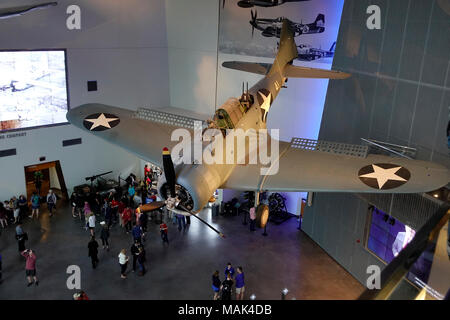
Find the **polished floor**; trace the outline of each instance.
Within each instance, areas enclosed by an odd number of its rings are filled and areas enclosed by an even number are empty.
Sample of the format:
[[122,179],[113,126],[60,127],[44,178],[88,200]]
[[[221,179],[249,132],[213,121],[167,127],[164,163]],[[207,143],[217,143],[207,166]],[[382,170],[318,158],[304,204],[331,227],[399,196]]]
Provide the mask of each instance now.
[[0,285],[0,299],[71,299],[74,292],[66,287],[67,276],[66,270],[69,265],[78,265],[81,269],[81,286],[91,299],[212,299],[211,274],[218,269],[222,281],[226,262],[243,266],[246,282],[246,300],[253,294],[259,299],[280,299],[282,290],[286,288],[290,291],[285,299],[356,299],[363,290],[363,286],[331,258],[303,232],[298,230],[296,218],[277,226],[269,223],[267,230],[268,236],[262,236],[262,230],[251,232],[242,223],[242,216],[230,217],[211,217],[211,212],[208,208],[199,215],[227,235],[224,240],[193,217],[188,230],[179,232],[175,225],[168,223],[170,245],[163,244],[159,235],[159,225],[149,222],[149,231],[146,243],[148,273],[141,277],[131,271],[128,267],[128,279],[121,279],[117,255],[122,248],[130,249],[132,239],[118,225],[111,229],[111,249],[108,253],[100,248],[99,256],[100,262],[97,269],[92,269],[87,248],[89,235],[80,221],[72,218],[69,207],[58,208],[58,214],[50,219],[45,211],[38,221],[27,219],[24,224],[24,230],[30,235],[26,246],[36,251],[39,286],[26,287],[24,258],[19,255],[12,226],[2,231],[0,238],[0,252],[3,257],[3,281]]

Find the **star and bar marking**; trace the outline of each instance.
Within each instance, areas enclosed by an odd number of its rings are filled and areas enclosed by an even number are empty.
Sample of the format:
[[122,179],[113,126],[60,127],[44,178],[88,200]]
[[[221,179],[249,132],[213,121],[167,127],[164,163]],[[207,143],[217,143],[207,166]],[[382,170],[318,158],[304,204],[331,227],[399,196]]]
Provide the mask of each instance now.
[[83,123],[86,128],[91,131],[102,131],[106,130],[111,129],[118,125],[120,121],[120,118],[112,114],[104,113],[96,113],[98,114],[93,114],[85,118]]
[[358,175],[359,179],[365,184],[372,188],[382,190],[390,189],[399,187],[405,183],[410,179],[411,175],[409,171],[405,168],[401,166],[393,164],[382,164],[372,164],[364,167],[359,170]]

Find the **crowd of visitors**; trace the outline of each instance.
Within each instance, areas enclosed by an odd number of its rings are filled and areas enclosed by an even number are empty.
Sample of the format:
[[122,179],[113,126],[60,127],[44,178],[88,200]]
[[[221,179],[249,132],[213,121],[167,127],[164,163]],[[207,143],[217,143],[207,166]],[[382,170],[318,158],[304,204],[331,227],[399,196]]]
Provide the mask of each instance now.
[[[154,172],[146,165],[145,172],[144,185],[139,186],[134,176],[130,175],[125,189],[119,188],[106,194],[98,192],[81,194],[74,192],[70,198],[73,219],[80,220],[84,229],[89,230],[90,240],[87,245],[88,253],[93,269],[97,268],[100,262],[99,255],[99,244],[97,237],[101,238],[101,245],[103,250],[109,251],[111,247],[110,236],[111,228],[121,228],[125,234],[130,234],[131,245],[129,251],[123,247],[117,255],[121,279],[126,279],[129,259],[132,263],[130,272],[136,272],[140,276],[144,276],[147,271],[147,262],[145,244],[149,217],[146,212],[141,212],[139,206],[144,203],[149,203],[158,200],[153,186]],[[27,280],[27,286],[39,285],[36,268],[37,255],[33,249],[27,249],[28,233],[24,231],[22,222],[30,212],[26,197],[22,195],[18,198],[14,197],[8,201],[0,202],[0,224],[3,229],[15,224],[15,235],[20,255],[25,258],[25,273]],[[212,275],[212,286],[214,293],[214,300],[231,300],[233,290],[236,295],[236,300],[242,300],[244,295],[244,275],[242,267],[237,267],[236,271],[229,262],[224,272],[225,280],[220,281],[219,270]],[[168,229],[169,220],[180,231],[186,229],[190,222],[184,215],[168,213],[165,217],[162,213],[159,225],[160,237],[163,244],[169,244]],[[31,213],[29,217],[39,219],[41,204],[44,200],[35,191],[30,198]],[[56,205],[59,198],[51,189],[44,199],[47,204],[49,218],[56,213]],[[75,300],[89,300],[84,292],[80,291],[73,296]],[[2,257],[0,253],[0,284],[2,281]]]
[[226,267],[224,273],[225,279],[222,283],[219,276],[219,271],[217,270],[213,273],[212,278],[212,288],[214,293],[213,300],[230,300],[232,299],[233,285],[235,285],[236,300],[243,300],[245,288],[245,285],[243,269],[241,266],[237,267],[236,272],[231,263],[228,263]]

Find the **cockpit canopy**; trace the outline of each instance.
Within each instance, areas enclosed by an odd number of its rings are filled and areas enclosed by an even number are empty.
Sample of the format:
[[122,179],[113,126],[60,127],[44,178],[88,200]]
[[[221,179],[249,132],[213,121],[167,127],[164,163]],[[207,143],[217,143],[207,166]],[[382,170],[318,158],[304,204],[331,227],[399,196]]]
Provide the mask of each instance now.
[[214,122],[216,127],[220,129],[231,129],[235,128],[240,119],[243,117],[250,107],[253,104],[254,100],[253,96],[248,93],[243,93],[240,99],[238,99],[233,97],[228,99],[221,107],[216,110],[214,117]]

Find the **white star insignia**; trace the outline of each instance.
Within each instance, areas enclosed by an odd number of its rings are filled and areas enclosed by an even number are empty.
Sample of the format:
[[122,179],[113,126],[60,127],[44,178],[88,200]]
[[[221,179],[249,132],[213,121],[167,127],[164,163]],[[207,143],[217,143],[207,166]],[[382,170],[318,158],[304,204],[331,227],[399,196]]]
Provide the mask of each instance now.
[[110,122],[112,122],[120,119],[118,118],[106,118],[104,114],[102,112],[99,117],[96,119],[86,119],[84,120],[92,123],[94,123],[93,124],[89,130],[91,131],[100,126],[102,126],[111,129]]
[[260,108],[264,110],[263,122],[264,121],[266,121],[266,118],[268,113],[271,106],[271,93],[266,97],[264,94],[259,91],[258,93],[259,93],[263,100],[263,102],[260,107]]
[[397,175],[396,176],[396,172],[402,168],[401,166],[388,169],[383,168],[373,164],[372,167],[374,171],[374,172],[367,174],[365,174],[358,177],[363,178],[373,178],[377,179],[378,187],[380,189],[384,186],[386,182],[390,180],[401,181],[407,181],[407,180]]

